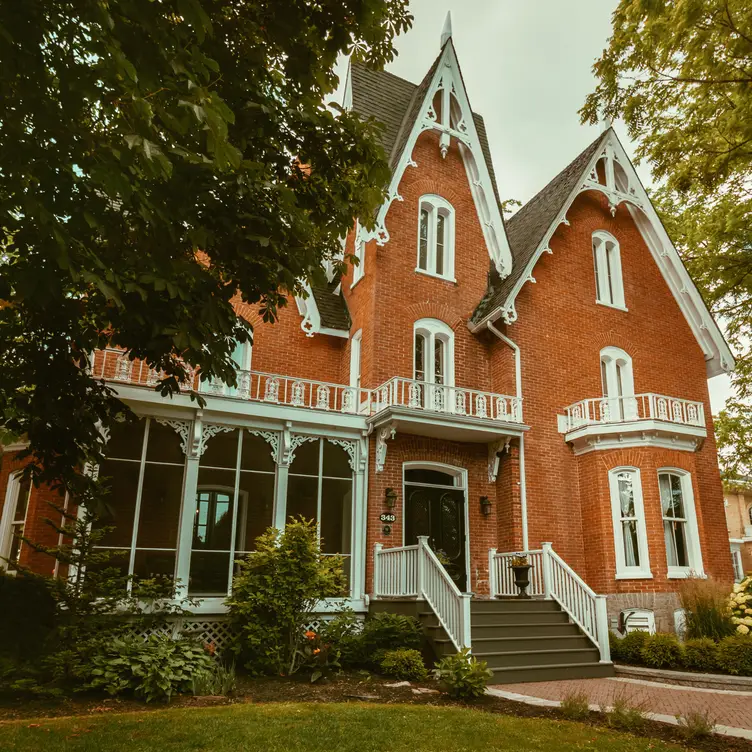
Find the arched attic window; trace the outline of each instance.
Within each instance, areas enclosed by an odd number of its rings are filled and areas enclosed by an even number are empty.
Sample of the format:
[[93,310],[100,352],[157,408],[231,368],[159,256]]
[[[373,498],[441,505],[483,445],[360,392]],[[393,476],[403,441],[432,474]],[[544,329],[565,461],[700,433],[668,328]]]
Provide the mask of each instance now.
[[613,236],[604,231],[596,231],[592,237],[596,290],[596,301],[601,304],[625,310],[625,304],[619,243]]
[[601,420],[618,422],[637,418],[637,406],[634,394],[634,383],[632,363],[631,357],[624,351],[615,347],[606,347],[600,351],[600,364],[602,388],[604,398],[601,405]]
[[450,203],[438,195],[423,195],[419,201],[418,247],[416,271],[440,277],[454,281],[454,209]]

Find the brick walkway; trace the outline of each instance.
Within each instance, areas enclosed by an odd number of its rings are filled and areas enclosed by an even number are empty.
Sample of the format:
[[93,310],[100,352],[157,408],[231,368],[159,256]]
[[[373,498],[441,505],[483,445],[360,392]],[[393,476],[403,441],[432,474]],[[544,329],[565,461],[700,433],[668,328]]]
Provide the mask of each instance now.
[[752,692],[700,689],[622,678],[605,678],[497,685],[491,688],[505,692],[551,701],[559,701],[574,693],[584,693],[592,706],[611,705],[615,697],[623,696],[631,705],[639,707],[647,713],[673,717],[693,711],[708,711],[718,725],[752,730]]

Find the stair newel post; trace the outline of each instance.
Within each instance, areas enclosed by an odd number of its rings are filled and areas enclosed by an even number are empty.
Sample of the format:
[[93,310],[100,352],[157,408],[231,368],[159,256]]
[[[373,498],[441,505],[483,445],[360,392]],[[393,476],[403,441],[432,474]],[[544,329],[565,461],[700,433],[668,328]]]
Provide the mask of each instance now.
[[373,569],[373,595],[374,599],[378,598],[380,594],[379,590],[380,582],[380,570],[381,566],[380,555],[383,548],[383,544],[377,542],[374,546]]
[[595,600],[596,622],[596,627],[598,639],[598,645],[600,652],[600,663],[607,663],[611,661],[609,637],[609,629],[607,609],[607,597],[604,595],[596,595]]
[[489,548],[488,567],[488,571],[489,593],[491,598],[497,597],[496,566],[495,558],[497,554],[497,548]]
[[425,586],[425,572],[426,549],[429,548],[427,536],[418,536],[417,567],[417,584],[416,582],[417,595],[420,599],[424,598]]
[[544,599],[551,600],[552,596],[552,575],[551,566],[552,542],[542,542],[542,554],[541,559],[543,574]]
[[468,593],[461,594],[462,620],[462,646],[471,649],[471,600],[472,596]]

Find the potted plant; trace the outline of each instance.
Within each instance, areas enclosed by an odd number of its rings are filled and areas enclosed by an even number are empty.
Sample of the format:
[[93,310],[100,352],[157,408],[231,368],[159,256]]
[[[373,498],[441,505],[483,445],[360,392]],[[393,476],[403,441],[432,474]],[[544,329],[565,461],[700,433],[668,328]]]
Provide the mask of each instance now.
[[526,591],[530,584],[530,578],[529,573],[532,566],[529,562],[527,556],[520,554],[513,557],[511,561],[511,567],[514,573],[514,582],[519,591],[517,598],[530,598]]

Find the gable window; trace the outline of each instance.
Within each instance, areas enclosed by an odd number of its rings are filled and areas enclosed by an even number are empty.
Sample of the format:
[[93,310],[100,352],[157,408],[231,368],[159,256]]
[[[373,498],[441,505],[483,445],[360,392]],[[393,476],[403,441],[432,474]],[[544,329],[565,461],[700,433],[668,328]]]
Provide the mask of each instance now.
[[668,570],[668,577],[685,577],[693,573],[702,575],[702,565],[691,480],[691,476],[682,470],[660,470],[658,475]]
[[362,236],[362,230],[358,221],[355,229],[354,248],[353,255],[357,258],[358,263],[353,265],[353,278],[351,287],[354,287],[363,277],[365,273],[365,252],[366,246],[364,238]]
[[625,309],[625,305],[619,245],[616,239],[611,235],[603,231],[597,231],[592,238],[596,288],[596,302],[618,308]]
[[8,484],[2,518],[0,522],[0,570],[5,569],[14,570],[19,560],[32,487],[31,480],[18,473],[12,476]]
[[637,402],[634,396],[634,383],[631,357],[624,351],[615,347],[605,347],[600,354],[600,365],[603,399],[601,403],[601,420],[608,422],[617,422],[636,419],[638,414]]
[[444,199],[435,195],[426,195],[421,198],[419,204],[420,208],[419,219],[417,271],[454,281],[454,208]]
[[615,542],[616,564],[616,579],[641,578],[652,578],[650,570],[640,471],[635,468],[617,468],[609,471],[609,484],[612,508],[612,514]]

